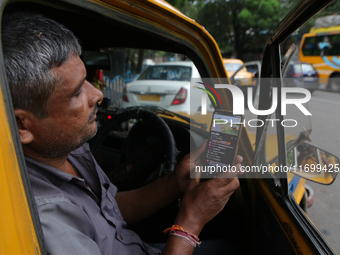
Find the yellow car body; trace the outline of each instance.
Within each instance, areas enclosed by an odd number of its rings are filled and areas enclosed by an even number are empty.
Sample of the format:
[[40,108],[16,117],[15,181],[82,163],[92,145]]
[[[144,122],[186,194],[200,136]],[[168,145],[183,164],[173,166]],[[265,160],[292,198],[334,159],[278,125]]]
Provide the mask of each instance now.
[[[8,0],[0,3],[1,12],[14,9],[29,10],[45,14],[63,22],[73,30],[77,36],[84,40],[85,47],[94,48],[102,41],[117,40],[126,37],[125,43],[131,42],[133,32],[142,33],[145,40],[140,43],[150,42],[145,37],[151,36],[164,43],[166,47],[188,54],[195,62],[205,77],[228,78],[219,49],[215,41],[207,31],[195,21],[187,17],[163,0],[83,0],[25,1],[21,2]],[[0,254],[22,255],[29,254],[45,254],[43,237],[33,197],[27,175],[24,158],[19,139],[4,68],[4,62],[1,54],[0,59],[1,70],[0,79],[0,114],[1,118],[0,133],[0,200],[2,204],[0,218]],[[246,219],[236,219],[233,221],[249,221],[249,230],[246,234],[249,238],[249,248],[255,255],[260,252],[259,245],[266,250],[265,254],[275,254],[270,251],[276,247],[282,247],[292,254],[317,254],[321,251],[332,252],[332,250],[302,211],[295,206],[294,198],[290,197],[288,193],[281,193],[273,187],[270,180],[256,178],[244,180],[241,185],[245,186],[244,194],[246,206],[249,210]],[[244,159],[243,164],[250,166],[253,161],[255,136],[252,140],[245,131],[240,139],[239,153]],[[231,94],[221,90],[220,96],[227,110],[232,108]],[[258,235],[259,230],[264,235],[267,230],[279,238],[270,239],[270,235],[266,236]],[[124,34],[111,37],[115,28]],[[82,24],[82,20],[92,22],[93,26],[89,27]],[[106,29],[112,32],[106,34],[102,33]],[[303,191],[303,182],[298,190]],[[225,230],[233,232],[226,225]],[[293,193],[297,200],[299,195]],[[126,28],[132,29],[125,33]],[[76,20],[82,18],[81,22]]]
[[[230,77],[231,77],[236,70],[242,65],[245,63],[242,60],[238,59],[232,59],[234,58],[228,59],[224,58],[223,61],[225,67],[229,78]],[[246,71],[245,69],[244,71]]]
[[237,73],[234,77],[235,82],[233,82],[233,84],[238,86],[251,85],[255,85],[254,82],[256,82],[252,79],[254,78],[254,74],[248,71],[246,67],[241,68],[244,64],[243,60],[237,59],[223,59],[223,62],[227,71],[228,77],[232,77],[237,71]]

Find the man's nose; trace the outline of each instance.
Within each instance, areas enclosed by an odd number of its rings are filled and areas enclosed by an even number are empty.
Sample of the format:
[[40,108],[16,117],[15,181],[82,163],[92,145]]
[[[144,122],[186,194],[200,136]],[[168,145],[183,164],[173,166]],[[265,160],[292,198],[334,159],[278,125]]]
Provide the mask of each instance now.
[[92,107],[97,103],[103,100],[103,94],[100,90],[95,87],[90,83],[87,81],[86,81],[91,88],[90,87],[89,96],[89,103],[90,107]]

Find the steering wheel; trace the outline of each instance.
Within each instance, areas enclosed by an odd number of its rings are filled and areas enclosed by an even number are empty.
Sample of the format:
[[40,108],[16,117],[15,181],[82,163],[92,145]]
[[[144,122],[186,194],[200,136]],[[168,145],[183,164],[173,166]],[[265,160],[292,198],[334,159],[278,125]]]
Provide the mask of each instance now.
[[120,187],[128,189],[140,186],[159,168],[159,177],[164,175],[173,171],[176,163],[177,151],[173,135],[170,129],[163,119],[153,112],[140,108],[134,108],[122,112],[114,116],[103,125],[99,130],[96,136],[90,142],[92,154],[96,157],[98,150],[103,142],[110,132],[118,127],[123,123],[131,119],[135,119],[139,120],[131,129],[127,137],[120,165],[116,168],[106,172],[111,182]]

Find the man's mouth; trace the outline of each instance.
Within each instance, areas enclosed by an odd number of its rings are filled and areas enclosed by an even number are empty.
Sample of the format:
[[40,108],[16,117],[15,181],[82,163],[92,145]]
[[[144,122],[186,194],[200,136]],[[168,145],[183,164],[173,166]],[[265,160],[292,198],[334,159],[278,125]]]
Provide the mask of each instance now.
[[89,123],[93,122],[96,118],[96,114],[98,110],[96,105],[94,109],[94,110],[90,116],[89,117]]

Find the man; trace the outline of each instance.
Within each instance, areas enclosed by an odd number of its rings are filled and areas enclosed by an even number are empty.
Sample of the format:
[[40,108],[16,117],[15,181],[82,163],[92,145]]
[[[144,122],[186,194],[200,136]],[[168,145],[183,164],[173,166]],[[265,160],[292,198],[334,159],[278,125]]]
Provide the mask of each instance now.
[[297,158],[298,162],[298,165],[302,167],[303,169],[307,169],[309,171],[316,171],[317,169],[318,162],[315,156],[316,154],[315,148],[306,144],[302,144],[297,147],[299,154]]
[[[189,173],[200,161],[205,144],[186,157],[176,166],[174,172],[144,188],[126,192],[117,192],[117,188],[111,184],[90,153],[86,142],[95,135],[97,129],[96,122],[97,102],[102,100],[103,95],[85,79],[86,71],[83,63],[79,57],[81,49],[73,33],[58,23],[42,16],[29,13],[14,13],[4,17],[2,21],[2,41],[7,77],[10,87],[18,129],[34,196],[37,206],[47,248],[49,254],[92,254],[160,254],[160,252],[141,241],[135,233],[125,228],[127,224],[138,221],[149,216],[184,193],[180,209],[174,224],[181,226],[184,230],[173,231],[176,235],[170,235],[162,254],[191,254],[198,241],[192,238],[198,236],[204,225],[223,209],[232,193],[240,185],[235,172],[224,178],[219,178],[200,183],[198,178],[190,180]],[[237,163],[241,162],[243,158],[237,157]]]

